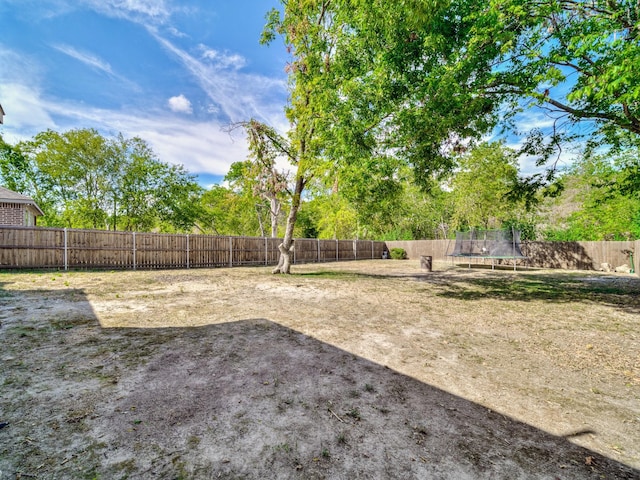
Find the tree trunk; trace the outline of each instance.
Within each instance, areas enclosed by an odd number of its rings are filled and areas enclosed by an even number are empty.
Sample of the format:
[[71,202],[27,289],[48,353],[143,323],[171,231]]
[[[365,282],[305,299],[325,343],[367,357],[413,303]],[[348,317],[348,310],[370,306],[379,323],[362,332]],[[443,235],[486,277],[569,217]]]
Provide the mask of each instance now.
[[284,239],[282,243],[278,247],[280,254],[278,265],[272,271],[273,274],[290,274],[291,256],[293,248],[293,233],[298,211],[300,207],[301,195],[305,185],[305,179],[301,176],[296,177],[296,184],[287,221]]
[[277,238],[278,234],[278,221],[281,208],[280,202],[274,195],[270,199],[270,208],[271,230],[271,238]]
[[266,233],[264,227],[262,215],[260,211],[260,204],[256,204],[256,209],[257,217],[259,222],[259,226],[262,238],[266,236]]

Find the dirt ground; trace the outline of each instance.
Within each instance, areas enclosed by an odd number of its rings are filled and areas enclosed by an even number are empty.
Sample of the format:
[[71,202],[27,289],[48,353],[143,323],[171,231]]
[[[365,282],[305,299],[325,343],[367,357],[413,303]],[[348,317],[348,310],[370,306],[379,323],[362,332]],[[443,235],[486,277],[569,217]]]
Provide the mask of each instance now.
[[494,270],[435,263],[433,272],[422,271],[417,261],[382,260],[294,266],[292,276],[272,276],[268,268],[109,272],[0,273],[0,479],[141,479],[145,478],[198,479],[525,479],[640,478],[640,278],[631,275],[537,270]]

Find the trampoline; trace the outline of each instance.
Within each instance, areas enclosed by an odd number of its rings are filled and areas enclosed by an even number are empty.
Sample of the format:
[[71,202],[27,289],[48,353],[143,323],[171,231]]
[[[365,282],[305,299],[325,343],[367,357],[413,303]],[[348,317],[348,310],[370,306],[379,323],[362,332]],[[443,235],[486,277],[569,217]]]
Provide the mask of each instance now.
[[[447,256],[454,257],[472,259],[490,259],[492,268],[495,269],[495,260],[513,260],[514,270],[517,270],[517,261],[528,258],[522,253],[520,246],[520,231],[513,229],[501,229],[499,230],[472,230],[464,232],[456,232],[456,240],[452,254],[447,252]],[[469,269],[472,263],[469,260]]]

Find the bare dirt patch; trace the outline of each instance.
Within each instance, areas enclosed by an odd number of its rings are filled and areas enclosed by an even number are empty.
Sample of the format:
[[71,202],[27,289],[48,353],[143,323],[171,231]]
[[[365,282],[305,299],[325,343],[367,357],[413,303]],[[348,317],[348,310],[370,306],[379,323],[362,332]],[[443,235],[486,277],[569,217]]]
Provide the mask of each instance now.
[[628,275],[576,272],[467,269],[439,263],[431,274],[421,270],[415,261],[365,261],[293,267],[292,276],[272,276],[267,268],[126,272],[0,273],[0,479],[29,478],[63,479],[70,478],[293,478],[467,478],[640,478],[640,279]]

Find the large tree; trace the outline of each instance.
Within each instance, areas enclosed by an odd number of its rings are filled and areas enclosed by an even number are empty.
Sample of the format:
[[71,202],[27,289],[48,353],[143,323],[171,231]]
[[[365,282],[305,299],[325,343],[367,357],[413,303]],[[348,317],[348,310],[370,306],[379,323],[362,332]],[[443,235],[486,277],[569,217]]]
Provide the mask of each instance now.
[[204,234],[252,236],[264,236],[264,230],[260,224],[256,215],[256,198],[243,192],[238,192],[233,189],[218,185],[214,185],[201,196],[201,203],[203,212],[196,224],[197,228]]
[[61,134],[52,130],[48,130],[38,134],[30,141],[22,142],[17,146],[31,165],[30,169],[31,175],[29,188],[33,191],[33,196],[45,213],[43,224],[77,228],[105,228],[107,219],[105,208],[105,197],[108,150],[106,140],[93,129],[81,129],[66,132]]
[[[286,110],[291,126],[286,142],[277,141],[296,170],[284,240],[280,248],[280,263],[274,272],[288,273],[294,228],[304,188],[312,178],[333,182],[338,171],[357,173],[344,176],[342,181],[351,182],[350,190],[364,192],[372,186],[381,187],[370,191],[370,195],[386,194],[397,185],[395,177],[399,168],[407,164],[413,167],[416,179],[424,185],[431,185],[435,175],[452,167],[452,154],[464,138],[486,132],[496,122],[491,98],[467,92],[468,75],[460,80],[461,73],[450,68],[468,39],[470,28],[465,20],[470,14],[474,2],[425,2],[418,0],[399,2],[347,0],[290,0],[283,3],[283,11],[272,10],[263,40],[269,41],[281,34],[291,55],[287,68],[290,85],[289,103]],[[375,180],[375,185],[367,184],[369,179]]]
[[[640,55],[640,5],[634,0],[538,0],[492,0],[480,5],[468,18],[472,25],[472,34],[464,54],[454,66],[457,71],[474,72],[468,85],[471,91],[506,103],[502,113],[505,123],[519,112],[537,105],[552,122],[546,133],[539,129],[528,131],[528,140],[523,151],[537,156],[540,165],[546,164],[553,170],[568,138],[585,137],[590,151],[604,145],[618,149],[637,148],[640,141]],[[527,179],[531,186],[540,186],[550,178],[541,172]]]
[[634,193],[625,191],[628,178],[628,164],[632,159],[626,155],[620,158],[611,158],[600,155],[588,158],[571,167],[568,171],[564,172],[561,178],[566,187],[558,198],[546,200],[543,204],[544,222],[543,235],[546,240],[571,241],[631,240],[640,238],[640,192],[636,189]]
[[[638,132],[639,70],[634,67],[640,57],[638,43],[638,6],[629,1],[603,0],[583,1],[543,0],[534,3],[527,0],[392,1],[376,0],[284,0],[282,12],[272,10],[264,37],[268,41],[281,33],[292,59],[287,66],[291,91],[286,113],[291,123],[287,147],[288,155],[297,169],[287,229],[281,249],[283,263],[275,271],[288,273],[288,256],[302,191],[313,176],[333,180],[336,171],[388,172],[380,185],[392,188],[400,165],[412,166],[418,184],[428,188],[438,179],[438,175],[453,169],[455,153],[467,148],[470,139],[479,137],[500,123],[506,126],[516,113],[535,104],[545,109],[554,122],[548,137],[533,129],[522,152],[537,155],[542,165],[563,148],[563,143],[574,130],[560,128],[586,121],[592,146],[605,143],[617,147],[637,144]],[[539,173],[525,180],[524,187],[537,187],[546,183],[552,176]],[[354,190],[366,191],[356,179],[366,182],[367,175],[351,175],[356,182]]]
[[522,203],[509,196],[518,175],[517,159],[515,153],[500,143],[482,143],[459,157],[458,168],[452,175],[450,183],[454,208],[452,218],[452,226],[459,230],[465,230],[471,228],[499,228],[506,220],[517,217],[524,209]]
[[132,230],[190,231],[201,213],[199,199],[201,191],[194,178],[183,167],[164,163],[157,159],[151,148],[140,138],[125,139],[122,135],[109,140],[93,129],[78,129],[61,133],[50,130],[37,134],[32,140],[22,142],[10,148],[4,144],[0,161],[0,172],[3,182],[17,191],[31,196],[45,212],[42,225],[76,228],[102,228]]
[[0,183],[7,188],[13,191],[33,194],[32,181],[34,174],[32,170],[32,166],[22,152],[14,146],[4,141],[0,134]]
[[279,169],[275,162],[281,157],[288,158],[285,140],[271,128],[253,119],[247,122],[241,122],[231,127],[232,129],[238,127],[243,128],[247,136],[250,150],[250,157],[246,161],[233,163],[224,179],[234,188],[237,188],[245,194],[256,198],[255,207],[261,230],[261,236],[267,236],[264,227],[263,212],[267,211],[270,222],[270,235],[275,239],[278,235],[279,223],[283,202],[288,191],[288,182],[287,173]]

